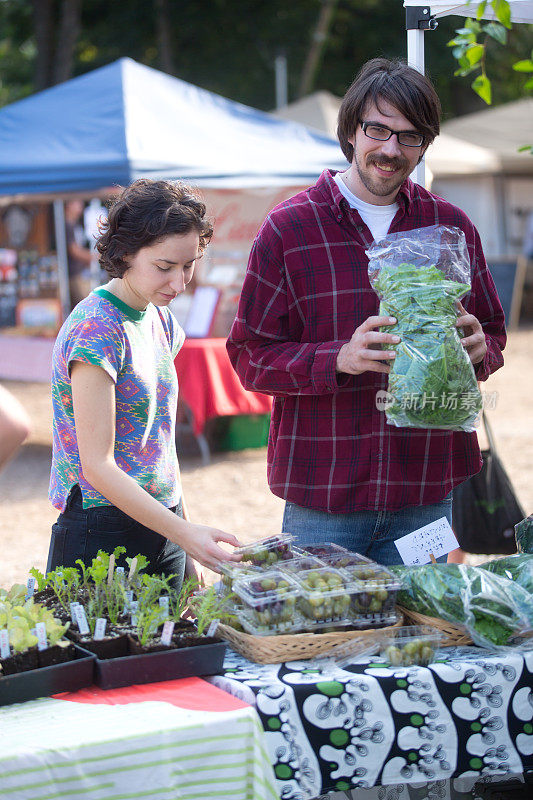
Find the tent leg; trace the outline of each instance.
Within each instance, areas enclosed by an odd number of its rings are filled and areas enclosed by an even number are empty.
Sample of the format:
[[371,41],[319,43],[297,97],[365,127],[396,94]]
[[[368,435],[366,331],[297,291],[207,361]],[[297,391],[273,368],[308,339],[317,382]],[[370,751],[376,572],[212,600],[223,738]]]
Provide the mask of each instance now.
[[53,204],[56,246],[58,263],[58,270],[59,290],[63,319],[64,321],[70,312],[71,303],[69,283],[67,247],[66,241],[65,222],[64,205],[62,200],[55,200]]

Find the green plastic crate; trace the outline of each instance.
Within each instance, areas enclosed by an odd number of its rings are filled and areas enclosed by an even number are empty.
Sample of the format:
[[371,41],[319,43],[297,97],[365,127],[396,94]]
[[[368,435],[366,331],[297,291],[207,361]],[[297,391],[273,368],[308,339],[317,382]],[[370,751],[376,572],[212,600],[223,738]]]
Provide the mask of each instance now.
[[221,450],[241,450],[249,448],[255,448],[267,446],[270,420],[270,414],[261,414],[259,415],[242,415],[225,418],[226,423],[224,431],[220,437],[218,445]]

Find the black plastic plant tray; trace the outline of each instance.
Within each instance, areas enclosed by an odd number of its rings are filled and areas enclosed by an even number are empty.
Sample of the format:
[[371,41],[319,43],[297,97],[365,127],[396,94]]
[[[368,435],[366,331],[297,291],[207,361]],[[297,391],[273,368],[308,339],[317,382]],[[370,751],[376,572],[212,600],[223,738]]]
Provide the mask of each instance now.
[[86,651],[76,648],[76,656],[74,660],[36,669],[0,677],[0,706],[23,702],[41,697],[45,697],[65,692],[77,691],[93,684],[94,674],[95,656]]
[[104,689],[117,688],[130,685],[165,681],[179,678],[203,676],[222,673],[227,642],[222,641],[214,643],[183,648],[174,648],[162,651],[117,657],[103,660],[96,657],[94,683]]

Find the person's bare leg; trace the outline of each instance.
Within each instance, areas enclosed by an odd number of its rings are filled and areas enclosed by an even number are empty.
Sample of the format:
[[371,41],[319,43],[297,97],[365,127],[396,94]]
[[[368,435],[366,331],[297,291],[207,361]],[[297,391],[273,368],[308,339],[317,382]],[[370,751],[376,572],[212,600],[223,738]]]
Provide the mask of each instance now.
[[466,557],[466,553],[460,548],[458,548],[448,553],[447,563],[456,563],[458,564],[465,563]]
[[30,433],[31,427],[30,419],[23,407],[15,397],[0,385],[0,470],[15,453]]

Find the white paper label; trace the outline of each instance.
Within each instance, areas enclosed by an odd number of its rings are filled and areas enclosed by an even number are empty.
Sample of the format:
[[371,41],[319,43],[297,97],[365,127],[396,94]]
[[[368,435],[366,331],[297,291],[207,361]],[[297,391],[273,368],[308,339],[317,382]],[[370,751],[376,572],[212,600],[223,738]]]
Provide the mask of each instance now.
[[0,632],[0,658],[6,658],[10,656],[9,634],[7,629],[2,629]]
[[435,558],[443,556],[460,546],[446,517],[442,518],[396,540],[395,543],[404,564],[409,565],[430,563],[432,554]]
[[128,589],[125,593],[125,598],[124,613],[129,613],[130,609],[133,599],[133,591]]
[[35,627],[35,634],[37,637],[37,646],[39,651],[45,650],[48,647],[46,635],[46,627],[44,622],[38,622]]
[[129,606],[129,609],[131,613],[131,624],[133,625],[137,625],[138,621],[137,611],[138,609],[138,601],[132,601]]
[[161,644],[168,646],[170,645],[175,625],[175,622],[172,620],[168,620],[164,623],[161,638]]
[[167,596],[162,596],[160,597],[159,598],[159,605],[161,609],[164,613],[165,618],[169,616],[169,597]]
[[119,581],[122,582],[124,581],[125,573],[124,567],[120,566],[116,566],[115,573]]
[[104,638],[106,629],[107,620],[104,618],[97,618],[95,624],[94,640],[101,640]]
[[75,610],[76,618],[79,630],[82,635],[90,634],[90,631],[84,607],[80,604],[77,604]]
[[78,602],[71,602],[70,604],[71,618],[73,625],[77,625],[77,620],[76,609],[79,604]]
[[35,585],[36,581],[35,577],[31,576],[28,579],[27,584],[27,588],[26,592],[25,599],[26,600],[30,599],[33,595],[35,590]]
[[209,637],[215,636],[220,620],[218,619],[214,619],[210,624],[206,635]]

